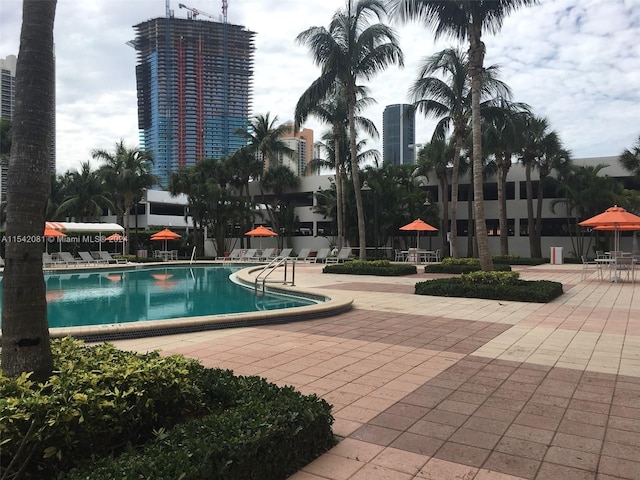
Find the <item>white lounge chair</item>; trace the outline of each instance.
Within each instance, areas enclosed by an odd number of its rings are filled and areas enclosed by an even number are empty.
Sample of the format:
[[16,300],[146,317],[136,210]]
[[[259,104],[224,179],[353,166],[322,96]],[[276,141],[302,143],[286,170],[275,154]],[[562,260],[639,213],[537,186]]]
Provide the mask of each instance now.
[[59,252],[59,256],[61,261],[64,262],[65,266],[72,265],[86,264],[87,262],[83,260],[79,260],[75,258],[68,252]]
[[325,263],[330,253],[330,249],[328,248],[321,248],[317,253],[316,257],[314,259],[314,263]]
[[229,261],[239,260],[240,255],[241,253],[241,249],[237,248],[238,249],[234,249],[226,256],[216,257],[216,260]]
[[89,252],[85,251],[80,251],[82,252],[78,252],[78,254],[83,262],[87,264],[93,264],[97,265],[100,264],[104,264],[108,263],[105,260],[101,259],[95,259]]
[[293,250],[292,248],[284,248],[286,249],[282,249],[277,256],[279,258],[287,258],[291,257],[291,254]]
[[249,249],[244,252],[240,254],[239,260],[244,261],[253,261],[257,260],[256,253],[257,255],[257,249],[253,248],[254,249]]
[[100,258],[108,263],[122,264],[120,263],[126,264],[127,260],[124,258],[115,258],[109,253],[111,252],[104,251],[100,251],[99,254]]
[[325,263],[342,263],[346,261],[347,260],[351,254],[352,248],[350,247],[344,247],[338,252],[337,256],[333,257],[328,256],[325,261]]
[[65,262],[54,260],[49,253],[43,252],[42,256],[43,260],[43,266],[46,267],[52,267],[65,264]]
[[270,261],[274,259],[275,257],[275,248],[268,248],[266,249],[265,249],[258,255],[260,260],[263,261]]
[[305,248],[301,249],[296,258],[296,261],[310,261],[310,257],[311,249],[309,248]]

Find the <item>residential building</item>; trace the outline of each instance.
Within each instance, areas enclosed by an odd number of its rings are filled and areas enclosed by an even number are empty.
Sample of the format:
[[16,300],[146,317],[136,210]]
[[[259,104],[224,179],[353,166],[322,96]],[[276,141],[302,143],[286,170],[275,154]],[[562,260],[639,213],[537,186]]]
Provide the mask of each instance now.
[[[15,105],[16,72],[17,58],[15,55],[9,55],[3,59],[0,57],[0,119],[12,121]],[[55,97],[54,99],[54,110],[52,114],[51,124],[52,132],[52,140],[50,158],[49,164],[51,173],[55,175],[56,163],[56,142],[55,127],[56,123],[55,106]],[[0,202],[4,203],[6,200],[6,186],[8,166],[8,156],[2,158],[0,162]]]
[[309,161],[315,157],[314,152],[314,130],[305,128],[294,134],[293,122],[288,122],[285,124],[288,128],[287,133],[281,139],[295,152],[293,155],[285,154],[280,154],[278,160],[280,164],[286,166],[299,176],[303,176],[311,174],[307,169]]
[[383,162],[395,165],[410,164],[414,164],[416,156],[415,131],[415,116],[410,105],[406,104],[395,104],[386,106],[383,113]]
[[[285,197],[295,206],[296,225],[292,245],[295,251],[306,247],[315,250],[332,245],[336,234],[334,220],[313,211],[318,201],[314,193],[329,188],[334,175],[313,175],[301,177],[299,187],[294,191],[286,193]],[[519,162],[511,167],[507,177],[507,214],[510,254],[525,256],[530,256],[524,168]],[[182,227],[191,225],[191,219],[186,223],[183,216],[187,202],[185,195],[174,198],[164,191],[149,191],[138,207],[138,226],[142,228],[153,225]],[[557,195],[554,189],[543,190],[542,225],[542,254],[549,256],[551,247],[563,247],[565,257],[571,256],[573,251],[572,239],[567,228],[566,210],[558,206],[552,211],[551,206]],[[485,211],[490,250],[496,256],[500,251],[497,191],[496,177],[489,177],[484,184]],[[466,207],[470,191],[470,178],[464,175],[460,180],[458,215],[458,251],[461,256],[473,255],[467,249],[469,229],[468,215],[471,210]],[[573,159],[573,164],[580,166],[608,165],[599,173],[619,180],[629,188],[640,189],[629,172],[620,167],[617,156]],[[439,207],[441,216],[443,193],[435,176],[422,187],[428,191],[431,202]],[[433,234],[421,235],[422,247],[440,247],[441,231]],[[633,232],[621,232],[621,250],[633,250]],[[257,182],[250,184],[250,192],[257,204],[263,200]],[[536,196],[539,180],[534,170],[533,187]],[[212,241],[207,246],[207,255],[215,256]],[[265,238],[265,246],[275,246],[275,240]],[[265,217],[256,218],[256,224],[266,222]],[[240,226],[235,226],[233,230],[241,237]],[[135,216],[131,216],[131,226],[135,227]],[[393,245],[387,245],[387,250],[390,256]],[[114,221],[114,217],[105,217],[104,221]],[[404,234],[398,231],[395,240]],[[447,194],[451,200],[451,186]],[[603,234],[611,237],[612,231]]]
[[240,132],[247,129],[251,105],[254,49],[254,33],[239,25],[198,19],[194,16],[185,19],[169,16],[148,20],[134,26],[136,38],[128,43],[138,51],[136,69],[140,147],[152,153],[154,160],[153,173],[160,177],[162,185],[166,186],[169,175],[184,166],[191,166],[203,158],[220,158],[231,154],[246,143],[246,139]]

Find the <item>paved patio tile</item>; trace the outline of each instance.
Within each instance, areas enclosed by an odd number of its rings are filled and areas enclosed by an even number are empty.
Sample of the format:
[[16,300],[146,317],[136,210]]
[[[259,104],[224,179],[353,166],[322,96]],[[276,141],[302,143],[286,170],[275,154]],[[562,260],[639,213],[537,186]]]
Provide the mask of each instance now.
[[294,480],[399,480],[463,478],[478,480],[556,479],[633,480],[640,478],[640,311],[633,303],[640,285],[601,283],[595,277],[582,281],[580,264],[516,268],[524,278],[562,280],[565,294],[549,305],[509,302],[497,309],[495,301],[415,296],[412,290],[417,279],[431,278],[426,274],[391,279],[322,275],[320,265],[308,264],[295,273],[297,285],[331,295],[333,291],[354,291],[354,309],[339,316],[286,324],[127,341],[121,343],[141,349],[163,348],[165,354],[181,353],[201,360],[206,366],[236,369],[237,373],[258,374],[280,385],[290,384],[304,393],[317,393],[334,404],[334,433],[344,439],[335,447],[290,478]]

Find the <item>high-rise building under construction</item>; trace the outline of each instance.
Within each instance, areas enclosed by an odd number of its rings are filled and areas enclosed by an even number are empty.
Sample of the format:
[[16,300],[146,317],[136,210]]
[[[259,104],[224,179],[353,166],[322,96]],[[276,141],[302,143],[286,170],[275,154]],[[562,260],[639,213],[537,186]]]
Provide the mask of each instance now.
[[140,147],[152,153],[154,161],[153,173],[160,177],[162,185],[166,186],[169,175],[183,166],[189,166],[204,158],[220,158],[231,154],[246,143],[246,138],[238,132],[247,128],[251,105],[254,49],[254,33],[238,25],[192,18],[175,18],[171,13],[165,18],[152,19],[134,26],[136,38],[130,43],[138,52],[136,69]]

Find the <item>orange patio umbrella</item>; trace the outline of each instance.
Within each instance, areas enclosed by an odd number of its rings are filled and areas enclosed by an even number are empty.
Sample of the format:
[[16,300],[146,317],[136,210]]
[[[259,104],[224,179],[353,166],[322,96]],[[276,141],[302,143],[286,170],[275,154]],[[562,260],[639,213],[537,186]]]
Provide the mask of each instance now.
[[262,237],[269,237],[278,236],[278,234],[272,231],[261,225],[245,233],[245,236],[260,237],[260,249],[262,249],[261,242]]
[[164,250],[167,251],[167,241],[176,239],[181,238],[181,235],[176,233],[166,228],[149,237],[152,240],[160,240],[164,241]]
[[[48,225],[45,225],[43,236],[47,238],[59,238],[66,237],[67,235],[59,231],[49,227]],[[46,242],[45,245],[45,250],[48,254],[48,242]]]
[[416,247],[419,248],[419,236],[421,231],[437,231],[438,229],[418,218],[412,222],[399,228],[400,230],[407,231],[417,231],[417,242]]
[[126,237],[123,236],[118,233],[115,233],[105,238],[105,241],[114,242],[123,242],[123,247],[122,252],[124,256],[125,252],[125,247]]
[[579,223],[580,226],[589,227],[599,230],[613,230],[615,235],[614,246],[615,251],[619,251],[619,232],[622,230],[635,230],[634,226],[640,226],[640,216],[627,211],[623,208],[616,205],[609,208],[604,212]]

